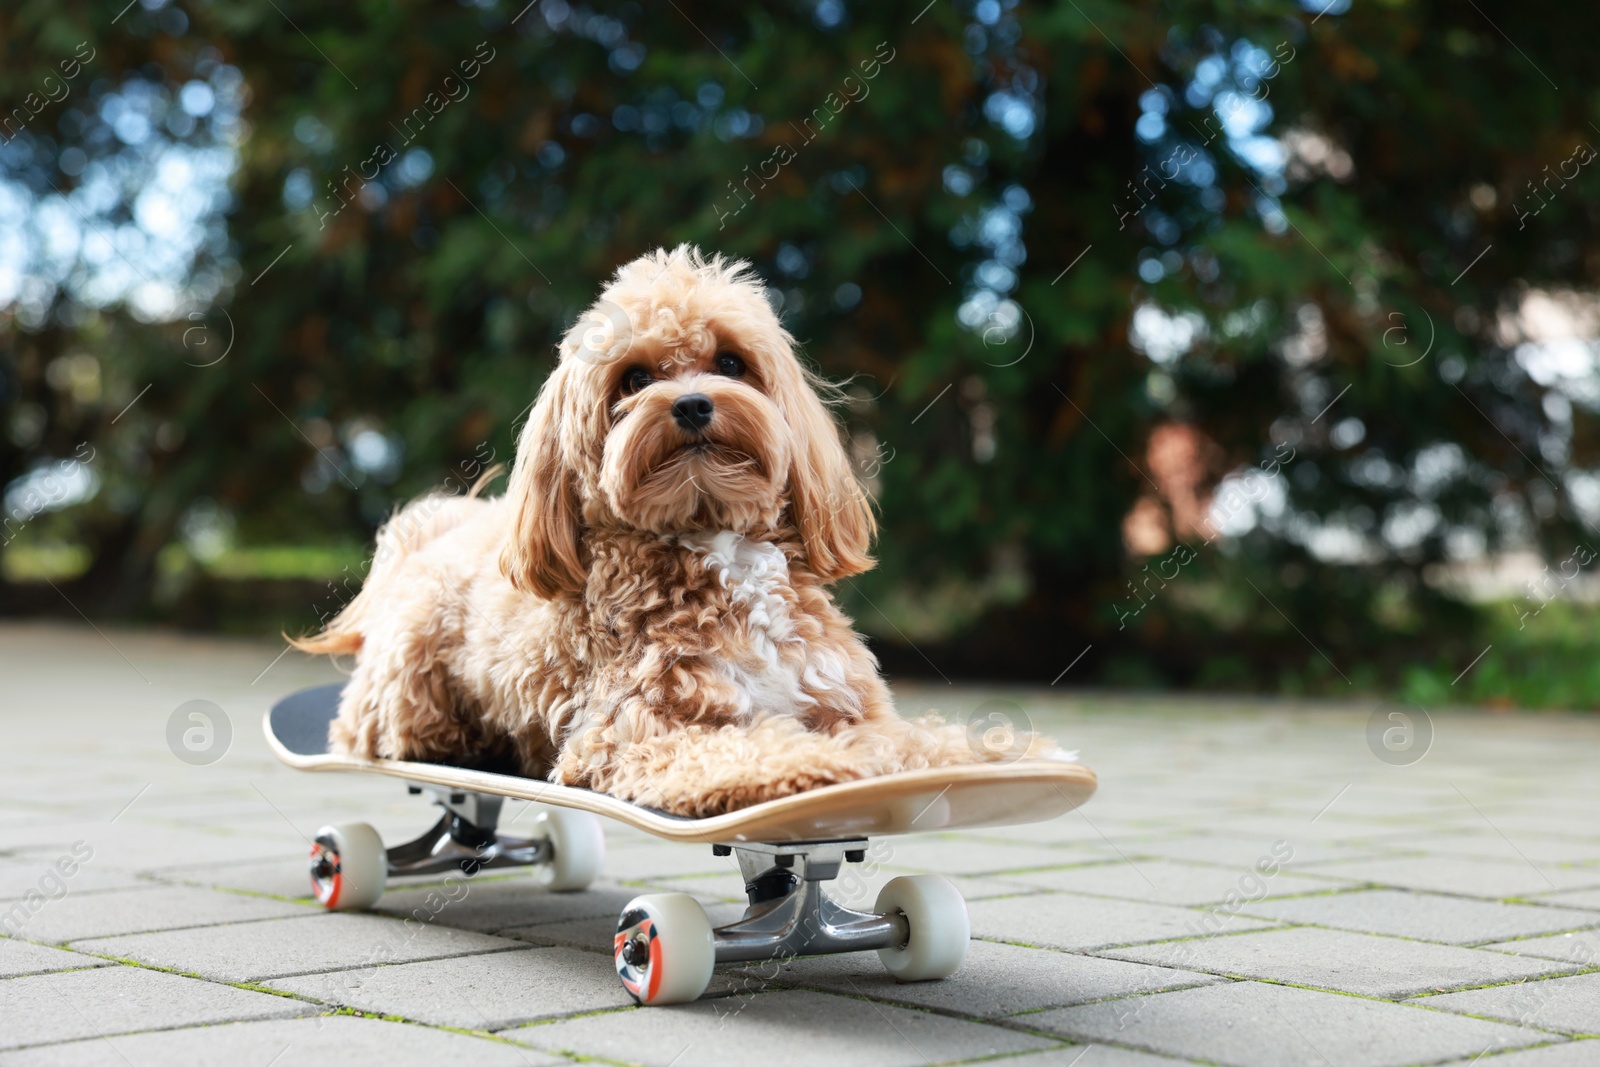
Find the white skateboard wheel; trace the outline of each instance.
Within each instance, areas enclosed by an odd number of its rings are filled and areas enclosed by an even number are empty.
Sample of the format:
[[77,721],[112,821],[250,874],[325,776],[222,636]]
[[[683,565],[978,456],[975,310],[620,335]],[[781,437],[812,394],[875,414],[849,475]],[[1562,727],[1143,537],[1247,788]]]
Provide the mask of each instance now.
[[357,822],[325,826],[318,832],[310,851],[310,875],[314,895],[325,908],[336,911],[360,910],[372,907],[381,896],[386,885],[387,863],[386,851],[378,832],[368,824]]
[[879,949],[879,956],[887,970],[899,981],[908,982],[944,978],[955,972],[964,960],[970,937],[970,923],[966,905],[957,887],[948,879],[935,875],[894,877],[878,894],[874,910],[881,915],[902,914],[907,922],[909,937],[903,945]]
[[711,922],[701,905],[692,896],[683,893],[647,894],[632,900],[621,912],[614,944],[614,964],[625,988],[642,1005],[660,1005],[692,1002],[702,994],[709,984],[715,961],[715,945]]
[[535,878],[550,891],[565,892],[582,890],[588,887],[599,874],[605,858],[605,838],[599,819],[590,813],[569,809],[553,808],[542,811],[536,818],[534,834],[549,841],[552,851],[551,861],[535,868]]

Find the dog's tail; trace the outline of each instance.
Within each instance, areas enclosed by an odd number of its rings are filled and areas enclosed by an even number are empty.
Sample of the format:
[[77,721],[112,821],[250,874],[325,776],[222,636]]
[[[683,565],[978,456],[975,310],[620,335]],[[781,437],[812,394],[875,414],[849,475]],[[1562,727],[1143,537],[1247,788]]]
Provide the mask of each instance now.
[[[408,503],[379,529],[373,556],[368,562],[368,578],[353,598],[319,632],[298,636],[283,635],[291,646],[305,653],[335,655],[356,653],[362,646],[367,622],[376,605],[382,601],[384,585],[401,560],[440,535],[460,525],[471,511],[475,500],[489,484],[504,471],[504,464],[497,464],[484,472],[464,497],[443,493],[433,493]],[[347,589],[351,583],[347,577],[343,584]]]
[[289,645],[299,651],[310,654],[344,655],[356,653],[364,642],[359,630],[345,630],[340,626],[346,613],[341,613],[322,631],[297,637],[283,634]]

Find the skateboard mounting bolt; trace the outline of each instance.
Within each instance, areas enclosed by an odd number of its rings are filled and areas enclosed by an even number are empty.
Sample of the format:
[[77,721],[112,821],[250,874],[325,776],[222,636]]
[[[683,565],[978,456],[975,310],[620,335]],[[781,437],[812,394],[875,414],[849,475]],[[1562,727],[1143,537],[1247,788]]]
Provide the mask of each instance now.
[[712,852],[714,856],[723,857],[731,855],[732,851],[732,847],[728,845],[716,844],[712,844]]
[[407,790],[409,795],[420,795],[422,791],[421,786],[412,785],[408,785]]
[[865,856],[865,849],[854,849],[845,851],[845,861],[853,863],[860,863],[864,862]]
[[456,804],[460,804],[464,803],[466,798],[465,793],[455,792],[450,795],[450,802]]
[[774,857],[778,867],[787,869],[793,867],[794,863],[794,856],[787,854],[780,854]]
[[639,936],[627,940],[622,949],[622,955],[625,962],[631,966],[640,966],[648,962],[650,954],[648,941],[645,937]]

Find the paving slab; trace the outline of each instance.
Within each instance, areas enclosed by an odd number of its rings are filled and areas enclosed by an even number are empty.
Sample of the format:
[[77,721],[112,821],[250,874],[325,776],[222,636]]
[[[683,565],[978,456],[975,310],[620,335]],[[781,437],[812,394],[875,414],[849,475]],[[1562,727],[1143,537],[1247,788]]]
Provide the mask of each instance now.
[[[1118,849],[1130,854],[1143,848],[1144,843],[1169,838],[1174,831],[1148,828],[1129,828],[1101,813],[1091,825],[1078,811],[1047,822],[1004,827],[987,827],[969,832],[993,841],[1010,841],[1025,844],[1042,844],[1088,850],[1102,850],[1114,855]],[[1116,837],[1114,845],[1108,835]]]
[[1600,868],[1582,869],[1530,864],[1519,860],[1499,861],[1440,856],[1409,856],[1384,859],[1336,862],[1318,865],[1317,871],[1320,875],[1407,889],[1499,899],[1523,896],[1555,890],[1600,887]]
[[1067,1045],[1041,1051],[983,1061],[983,1067],[1078,1067],[1178,1067],[1199,1062],[1192,1060],[1175,1058],[1105,1045],[1089,1044],[1085,1045]]
[[1235,1067],[1305,1067],[1309,1064],[1360,1065],[1364,1067],[1404,1067],[1550,1041],[1550,1033],[1381,1001],[1258,982],[1235,982],[1036,1013],[1020,1018],[1033,1028],[1083,1041],[1099,1041]]
[[304,996],[326,1005],[400,1016],[430,1024],[472,1030],[497,1030],[532,1021],[627,1006],[634,1002],[620,985],[610,956],[560,947],[546,947],[379,967],[368,971],[351,971],[272,980],[268,986]]
[[1185,906],[1227,902],[1231,904],[1249,899],[1320,892],[1349,885],[1349,881],[1278,871],[1270,876],[1264,876],[1253,866],[1233,868],[1176,862],[1163,859],[1130,860],[1010,874],[1008,880],[1042,888]]
[[[1600,842],[1600,816],[1578,808],[1566,797],[1550,799],[1535,809],[1518,808],[1510,811],[1491,811],[1492,827],[1517,842],[1525,835],[1534,837],[1555,835],[1577,841]],[[1477,829],[1485,825],[1478,815],[1462,812],[1461,828]]]
[[435,921],[454,928],[489,933],[515,927],[607,916],[614,922],[624,906],[641,892],[637,887],[598,883],[581,892],[551,893],[540,887],[526,871],[509,876],[487,881],[468,879],[445,885],[424,885],[387,891],[377,904],[377,912],[402,918],[435,916]]
[[1196,837],[1227,835],[1248,840],[1260,846],[1262,851],[1277,841],[1285,841],[1295,847],[1297,861],[1313,866],[1325,862],[1336,862],[1340,857],[1316,856],[1299,860],[1303,849],[1318,847],[1336,850],[1351,850],[1358,854],[1347,859],[1365,858],[1369,853],[1375,858],[1414,853],[1417,849],[1397,844],[1392,840],[1397,831],[1395,824],[1380,820],[1339,818],[1336,809],[1313,822],[1319,811],[1338,793],[1340,785],[1332,785],[1327,790],[1292,813],[1248,813],[1232,818]]
[[825,1063],[832,1067],[919,1067],[930,1063],[966,1060],[1046,1047],[1054,1042],[1010,1029],[846,997],[801,990],[784,990],[748,996],[730,996],[669,1008],[638,1008],[504,1031],[503,1036],[546,1051],[640,1064],[646,1067],[722,1067],[730,1063],[759,1063],[767,1067]]
[[1296,923],[1460,945],[1474,945],[1600,925],[1600,914],[1567,908],[1535,906],[1426,893],[1379,889],[1343,892],[1249,904],[1240,910],[1245,914]]
[[1600,861],[1600,841],[1538,836],[1519,832],[1509,841],[1488,828],[1441,833],[1435,828],[1411,832],[1411,847],[1424,854],[1433,855],[1466,856],[1509,862],[1529,861],[1540,866],[1566,866]]
[[1377,997],[1396,998],[1437,990],[1569,973],[1573,966],[1558,961],[1516,957],[1495,952],[1319,928],[1299,927],[1112,950],[1104,953],[1114,958],[1315,987]]
[[313,1014],[317,1008],[304,1002],[143,968],[119,966],[6,979],[0,986],[0,1048],[8,1049],[86,1038],[101,1038],[125,1033],[207,1023]]
[[[69,846],[59,851],[50,850],[0,858],[0,903],[5,905],[0,911],[11,911],[16,902],[29,901],[29,911],[41,911],[71,894],[140,886],[147,883],[135,873],[103,865],[95,865],[92,859],[78,864]],[[72,870],[71,876],[61,874],[63,869]]]
[[1591,1039],[1566,1042],[1478,1058],[1457,1060],[1439,1067],[1591,1067],[1600,1062],[1600,1040]]
[[25,929],[31,939],[60,943],[113,935],[216,925],[225,923],[314,914],[309,906],[263,897],[198,888],[149,885],[143,887],[92,894],[70,895],[33,917]]
[[1106,858],[1107,848],[1089,850],[1054,845],[1039,841],[1000,842],[973,835],[930,835],[886,838],[869,853],[869,859],[878,865],[909,871],[938,873],[946,876],[996,874],[1085,862]]
[[[539,924],[502,930],[499,936],[535,944],[573,947],[582,951],[602,953],[609,959],[620,909],[615,912],[591,918]],[[714,928],[732,922],[744,914],[744,903],[706,903],[705,908]]]
[[161,967],[180,969],[222,981],[252,982],[298,974],[337,970],[369,969],[391,963],[440,958],[521,947],[517,942],[433,924],[409,923],[388,917],[354,913],[323,913],[306,917],[259,921],[225,926],[85,940],[74,944],[80,949]]
[[296,854],[261,860],[239,861],[223,864],[180,865],[155,869],[150,872],[149,877],[162,883],[212,887],[253,893],[285,899],[309,901],[312,897],[305,855]]
[[1600,887],[1591,889],[1563,891],[1532,894],[1529,899],[1560,906],[1600,911]]
[[1067,950],[1088,950],[1120,945],[1266,928],[1276,925],[1270,921],[1164,905],[1062,893],[1043,893],[1020,898],[998,898],[968,903],[974,937]]
[[1179,836],[1142,842],[1127,851],[1130,856],[1138,854],[1225,867],[1241,872],[1263,863],[1269,867],[1286,854],[1289,858],[1278,863],[1282,870],[1314,875],[1318,863],[1384,858],[1400,850],[1363,843],[1347,844],[1331,843],[1320,836],[1310,837],[1297,833],[1301,827],[1291,824],[1283,829],[1294,837],[1271,837],[1227,836],[1215,833]]
[[[616,917],[601,916],[597,917],[510,928],[500,931],[497,936],[539,946],[562,946],[609,955],[611,943],[616,931]],[[713,925],[720,925],[737,917],[743,911],[730,904],[717,905],[728,910],[713,918]]]
[[[206,861],[221,863],[268,859],[277,856],[305,857],[308,847],[307,833],[314,833],[318,824],[309,821],[299,828],[285,823],[263,799],[262,810],[275,821],[249,833],[233,832],[227,826],[194,817],[151,823],[138,811],[138,784],[132,784],[120,800],[108,804],[96,818],[9,832],[7,836],[19,844],[33,842],[27,853],[12,858],[54,864],[70,854],[73,847],[93,852],[69,881],[77,888],[101,887],[94,880],[103,878],[107,885],[124,884],[152,868]],[[118,804],[132,803],[127,813],[116,818]]]
[[710,845],[672,842],[652,838],[646,843],[631,843],[609,847],[603,871],[607,880],[630,885],[645,877],[668,877],[703,874],[737,874],[738,866],[735,858],[713,856]]
[[0,938],[0,978],[8,978],[59,971],[110,965],[110,961],[91,956],[10,938]]
[[806,958],[758,964],[727,974],[738,992],[754,993],[774,986],[797,985],[977,1018],[996,1018],[1021,1012],[1223,981],[1216,976],[1059,951],[976,940],[971,942],[965,962],[957,974],[938,982],[898,983],[885,972],[875,952]]
[[1484,988],[1419,998],[1411,1002],[1422,1006],[1488,1017],[1569,1034],[1600,1036],[1600,971],[1587,974]]
[[[974,901],[1000,897],[1016,897],[1040,893],[1048,891],[1035,886],[1012,880],[1010,875],[973,875],[952,874],[943,876],[955,884],[965,900]],[[883,886],[892,879],[918,873],[941,873],[887,866],[874,871],[861,873],[859,879],[843,884],[838,899],[852,907],[870,910]]]
[[[1464,810],[1460,796],[1447,788],[1442,790],[1431,788],[1424,782],[1414,780],[1405,784],[1377,782],[1369,779],[1350,781],[1343,789],[1329,782],[1327,799],[1316,807],[1318,815],[1345,822],[1369,820],[1377,824],[1407,823],[1420,819],[1437,820]],[[1341,789],[1338,793],[1331,792],[1335,788]]]
[[544,1067],[561,1062],[559,1058],[494,1040],[377,1019],[340,1016],[223,1024],[69,1042],[0,1055],[0,1067],[154,1067],[249,1067],[303,1063],[324,1064],[382,1063],[385,1067]]
[[1484,947],[1511,954],[1561,960],[1585,967],[1600,966],[1600,931],[1586,930],[1542,937],[1507,941],[1489,945]]

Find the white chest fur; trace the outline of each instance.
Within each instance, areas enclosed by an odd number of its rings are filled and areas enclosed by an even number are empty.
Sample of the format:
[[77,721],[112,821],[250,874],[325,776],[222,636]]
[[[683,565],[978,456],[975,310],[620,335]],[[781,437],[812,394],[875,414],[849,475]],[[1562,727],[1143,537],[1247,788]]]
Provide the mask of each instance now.
[[704,554],[707,567],[729,593],[732,604],[745,607],[741,645],[718,665],[718,670],[741,692],[741,712],[753,717],[794,714],[819,702],[813,694],[843,688],[845,664],[840,656],[826,649],[808,648],[795,632],[787,559],[774,544],[749,540],[737,532],[724,531],[683,540],[693,550]]

